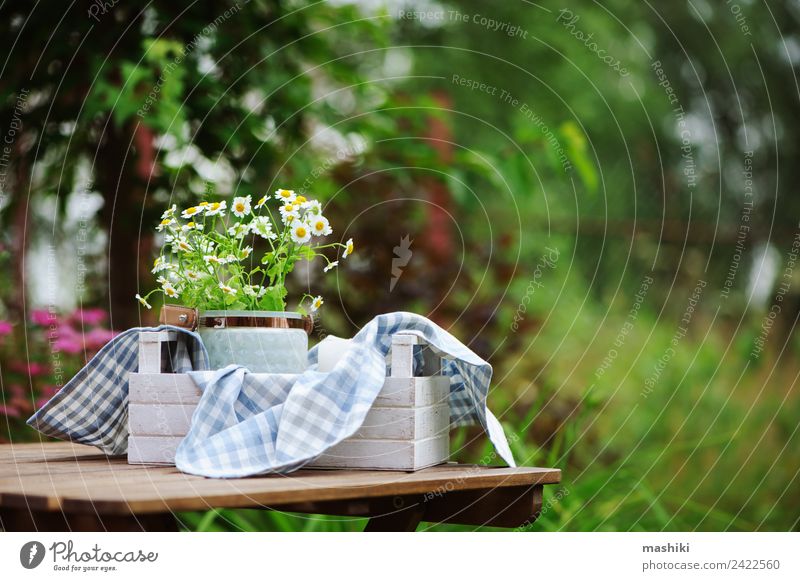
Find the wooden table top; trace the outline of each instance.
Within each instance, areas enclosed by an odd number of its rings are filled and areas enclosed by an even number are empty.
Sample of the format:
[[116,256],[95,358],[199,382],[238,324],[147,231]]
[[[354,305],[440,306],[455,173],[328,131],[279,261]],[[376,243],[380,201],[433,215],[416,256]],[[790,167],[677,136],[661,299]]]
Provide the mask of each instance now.
[[440,494],[462,491],[492,490],[558,483],[562,477],[559,469],[527,467],[513,468],[450,464],[438,466],[411,473],[382,471],[302,470],[286,475],[273,475],[234,479],[210,479],[183,474],[174,467],[129,465],[125,457],[109,457],[88,446],[58,442],[0,445],[0,508],[122,515],[204,510],[223,507],[266,508],[330,501],[342,501],[390,496]]

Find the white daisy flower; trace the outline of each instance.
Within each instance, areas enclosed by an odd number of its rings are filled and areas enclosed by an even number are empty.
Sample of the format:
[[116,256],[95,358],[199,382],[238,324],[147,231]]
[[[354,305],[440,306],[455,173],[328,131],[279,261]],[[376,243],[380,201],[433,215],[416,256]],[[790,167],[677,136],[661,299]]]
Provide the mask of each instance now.
[[323,298],[320,296],[316,296],[312,301],[310,307],[310,312],[314,312],[318,311],[320,307],[324,304]]
[[345,249],[342,255],[342,258],[348,258],[346,257],[353,253],[354,249],[354,245],[353,240],[351,237],[346,243],[345,245]]
[[312,233],[317,236],[323,236],[332,234],[332,230],[329,223],[328,219],[321,215],[318,215],[309,220],[309,224],[311,228]]
[[140,303],[148,309],[152,309],[152,306],[148,303],[146,299],[139,294],[137,293],[135,297]]
[[259,209],[265,205],[267,201],[268,197],[268,196],[265,195],[259,199],[255,205],[255,209]]
[[220,216],[224,216],[227,208],[226,201],[218,202],[209,203],[206,207],[206,215],[209,216],[219,215]]
[[177,252],[177,251],[186,252],[191,252],[195,249],[187,241],[185,238],[178,238],[173,245],[173,250]]
[[187,279],[193,282],[197,282],[203,278],[202,274],[196,271],[191,269],[187,269],[184,274]]
[[249,226],[251,232],[265,239],[270,240],[274,239],[278,236],[272,231],[272,224],[269,218],[265,216],[260,216],[253,219]]
[[189,219],[196,215],[201,213],[203,211],[203,207],[199,206],[193,206],[182,211],[181,216],[185,219]]
[[177,266],[165,260],[164,261],[164,257],[160,256],[155,259],[153,269],[150,271],[154,274],[165,270],[170,270],[175,268]]
[[249,296],[255,298],[261,298],[266,292],[266,288],[258,285],[247,285],[243,287],[244,293]]
[[233,295],[237,295],[237,290],[234,288],[225,284],[220,282],[218,286],[225,294]]
[[286,204],[280,208],[280,213],[282,217],[284,224],[289,224],[295,219],[300,217],[299,211],[298,207],[292,204]]
[[199,249],[205,254],[211,254],[215,251],[216,246],[214,242],[205,238],[201,238],[198,244]]
[[279,211],[282,217],[291,214],[299,217],[299,206],[292,203],[287,203],[279,208]]
[[311,237],[311,231],[310,227],[306,224],[302,222],[299,222],[293,226],[291,230],[291,237],[294,242],[298,244],[302,244],[308,242]]
[[203,258],[206,263],[209,264],[215,265],[219,265],[225,263],[220,258],[214,255],[205,255]]
[[156,228],[157,231],[162,231],[166,228],[173,226],[177,223],[176,222],[173,218],[169,217],[162,219],[162,220]]
[[322,204],[317,200],[308,200],[302,204],[302,208],[306,211],[307,214],[314,215],[320,215],[322,212]]
[[161,217],[162,219],[163,220],[174,217],[174,215],[177,210],[177,206],[174,204],[164,212]]
[[339,262],[338,260],[330,263],[323,269],[323,272],[327,272],[338,266]]
[[165,282],[162,286],[163,291],[166,296],[170,298],[178,298],[179,294],[178,290],[169,282]]
[[201,230],[203,229],[203,225],[199,223],[193,222],[188,222],[188,223],[182,226],[180,230],[184,233],[187,233],[193,230]]
[[237,239],[241,239],[247,234],[249,229],[247,225],[246,225],[241,222],[236,222],[227,230],[228,234],[233,237]]
[[240,252],[240,260],[243,260],[249,257],[253,250],[253,248],[249,246],[245,246],[247,247],[242,248]]
[[292,190],[283,189],[279,189],[275,191],[275,198],[282,201],[286,203],[290,203],[294,201],[296,197],[296,193]]
[[232,204],[231,209],[232,213],[239,218],[243,218],[245,216],[250,214],[251,210],[251,195],[245,196],[235,197]]

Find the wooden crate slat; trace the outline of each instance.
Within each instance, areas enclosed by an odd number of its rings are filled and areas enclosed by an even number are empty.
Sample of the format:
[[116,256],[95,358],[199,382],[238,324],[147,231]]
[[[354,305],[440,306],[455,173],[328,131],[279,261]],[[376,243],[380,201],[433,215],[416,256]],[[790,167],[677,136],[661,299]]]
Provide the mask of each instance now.
[[145,404],[191,404],[195,405],[200,401],[201,391],[187,374],[136,373],[130,375],[129,390],[129,402]]
[[197,405],[175,404],[164,403],[160,404],[152,404],[130,403],[129,408],[129,433],[133,436],[147,435],[156,436],[184,436],[188,433],[191,423],[191,419]]
[[384,470],[398,470],[411,471],[435,465],[446,461],[449,456],[449,433],[422,440],[405,441],[389,440],[369,440],[347,439],[334,446],[310,465],[320,468],[338,468]]
[[383,407],[420,407],[449,402],[449,378],[442,376],[433,376],[431,377],[402,378],[394,377],[387,377],[383,387],[373,405]]
[[128,441],[128,462],[134,464],[157,464],[174,465],[176,451],[179,444],[183,440],[184,436],[158,436],[130,435]]
[[416,440],[429,438],[449,431],[450,420],[448,403],[423,407],[395,408],[374,406],[368,413],[362,426],[352,437],[358,439]]

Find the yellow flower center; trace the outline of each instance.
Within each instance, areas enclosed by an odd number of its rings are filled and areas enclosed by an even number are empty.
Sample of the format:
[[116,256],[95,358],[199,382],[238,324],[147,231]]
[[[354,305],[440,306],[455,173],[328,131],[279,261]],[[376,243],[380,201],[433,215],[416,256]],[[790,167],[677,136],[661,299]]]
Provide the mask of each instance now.
[[265,196],[258,200],[257,205],[263,205],[266,201],[266,196]]
[[165,219],[161,221],[161,225],[169,225],[171,223],[171,219]]
[[188,215],[192,215],[198,212],[199,211],[198,207],[189,207],[191,208],[187,208],[186,212]]
[[204,207],[209,205],[210,204],[206,201],[204,201],[200,203],[199,206]]
[[298,204],[303,203],[307,201],[305,197],[301,195],[299,196],[297,196],[296,201]]
[[315,223],[315,229],[319,231],[323,230],[324,228],[324,223],[320,221],[319,221]]
[[295,218],[295,216],[290,214],[286,216],[286,222],[289,223]]
[[245,205],[242,203],[240,202],[236,204],[236,210],[239,212],[244,212],[245,208]]
[[296,235],[299,237],[303,237],[307,235],[307,233],[306,229],[302,226],[301,226],[296,229]]
[[291,192],[289,190],[281,189],[279,193],[279,195],[285,198],[289,198],[291,196]]

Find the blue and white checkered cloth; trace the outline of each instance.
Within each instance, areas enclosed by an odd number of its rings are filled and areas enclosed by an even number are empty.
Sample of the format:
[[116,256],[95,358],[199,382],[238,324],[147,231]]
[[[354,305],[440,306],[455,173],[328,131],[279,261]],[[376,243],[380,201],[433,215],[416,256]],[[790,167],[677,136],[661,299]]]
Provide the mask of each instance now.
[[[300,375],[257,374],[235,365],[208,372],[206,352],[198,335],[182,329],[163,327],[182,332],[183,346],[171,356],[175,372],[187,372],[203,392],[188,433],[177,450],[176,465],[183,472],[212,477],[238,477],[268,473],[286,473],[304,466],[358,430],[384,383],[387,374],[386,363],[393,333],[409,332],[424,338],[434,353],[446,359],[442,373],[450,378],[450,408],[452,425],[478,423],[483,427],[501,458],[512,466],[516,465],[500,424],[485,405],[492,372],[491,366],[439,326],[418,315],[402,312],[377,316],[354,337],[349,350],[330,372],[317,372],[317,346],[309,352],[309,369]],[[71,381],[27,422],[44,434],[97,446],[109,454],[125,453],[127,446],[127,376],[137,369],[138,332],[144,329],[132,329],[116,337]]]
[[208,368],[208,357],[199,335],[178,327],[161,326],[157,328],[133,328],[120,333],[101,349],[68,383],[28,420],[26,423],[47,436],[95,446],[110,455],[126,454],[127,450],[128,428],[128,375],[138,370],[139,332],[173,330],[181,333],[177,346],[170,354],[172,370],[176,373]]

